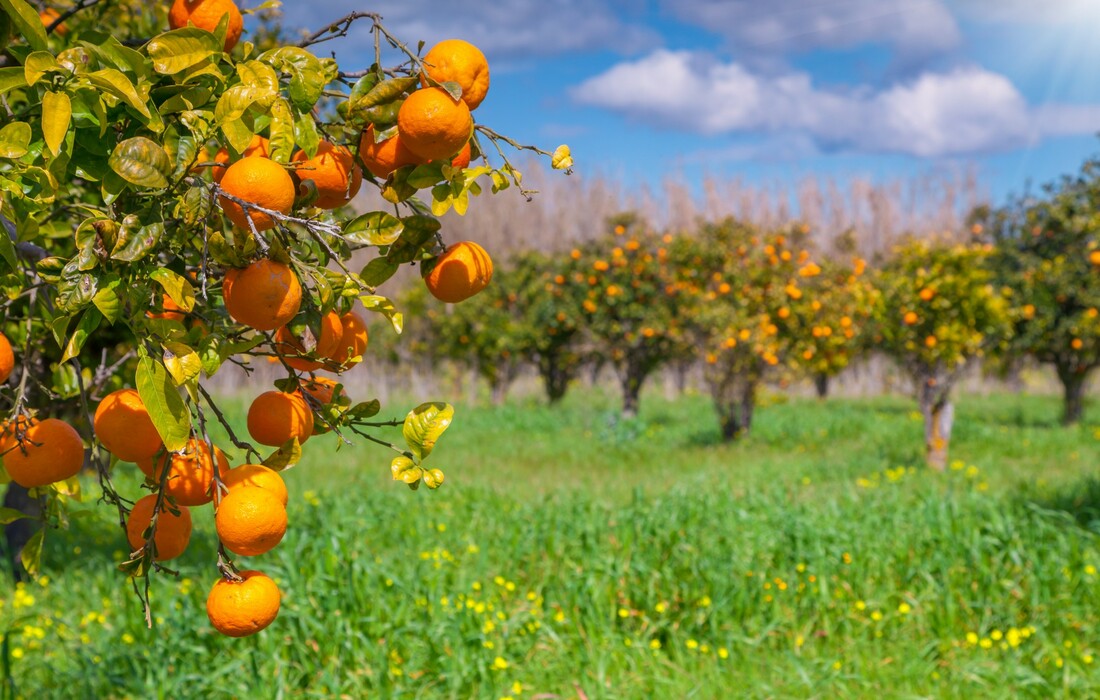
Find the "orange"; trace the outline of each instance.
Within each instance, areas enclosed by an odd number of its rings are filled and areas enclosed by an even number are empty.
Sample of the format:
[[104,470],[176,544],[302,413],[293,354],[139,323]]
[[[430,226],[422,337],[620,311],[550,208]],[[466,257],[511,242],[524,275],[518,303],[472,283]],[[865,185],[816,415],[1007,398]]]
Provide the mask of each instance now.
[[289,393],[273,390],[261,394],[254,399],[248,411],[247,420],[248,430],[253,439],[264,445],[277,447],[296,437],[300,444],[305,442],[313,432],[314,418],[304,398],[298,393]]
[[161,302],[162,311],[158,312],[152,311],[146,311],[146,317],[152,319],[165,319],[183,322],[186,318],[186,314],[168,295],[162,295],[162,304]]
[[308,352],[301,341],[288,326],[280,328],[275,337],[275,350],[285,356],[286,363],[291,367],[300,371],[313,371],[322,367],[323,362],[296,357],[292,355],[311,355],[322,358],[329,358],[335,354],[340,346],[343,330],[340,316],[330,311],[321,318],[320,328],[309,328],[315,339],[315,347]]
[[368,343],[368,328],[363,318],[354,312],[348,312],[339,318],[342,328],[342,332],[334,351],[325,355],[331,360],[342,366],[354,358],[361,356],[367,347]]
[[[242,157],[258,156],[261,157],[270,157],[269,140],[261,135],[254,135],[250,143],[242,153]],[[230,163],[231,155],[226,147],[221,147],[215,155],[214,160],[218,165],[213,166],[213,178],[217,184],[221,182]],[[199,162],[205,162],[210,159],[208,158]]]
[[281,327],[293,319],[298,312],[301,300],[301,286],[292,270],[285,264],[269,259],[261,259],[244,268],[231,269],[227,272],[223,286],[223,295],[227,312],[234,320],[258,330],[270,331]]
[[[485,97],[490,85],[489,66],[483,53],[475,46],[465,41],[457,39],[449,39],[440,42],[431,48],[423,59],[425,73],[438,83],[452,81],[458,83],[462,89],[462,100],[470,110],[475,110]],[[427,84],[422,75],[422,84]]]
[[493,272],[492,262],[485,250],[477,243],[466,241],[453,244],[438,258],[435,265],[427,275],[425,281],[429,292],[438,299],[447,303],[458,303],[476,294],[486,287],[491,280]]
[[367,169],[377,178],[385,179],[394,171],[404,166],[422,164],[426,161],[409,150],[404,144],[399,133],[380,142],[375,142],[374,125],[369,125],[362,134],[359,146],[359,155]]
[[452,158],[471,137],[473,126],[472,117],[466,104],[460,100],[455,100],[442,88],[429,87],[415,91],[405,100],[398,112],[398,130],[404,144],[410,151],[428,161]]
[[285,507],[288,501],[288,493],[285,483],[279,473],[263,465],[255,464],[244,464],[229,470],[223,475],[222,481],[231,492],[234,488],[253,487],[266,489],[276,496]]
[[317,189],[318,194],[312,206],[328,210],[335,209],[348,203],[359,191],[362,180],[361,170],[355,164],[353,155],[349,149],[343,146],[338,147],[327,141],[321,141],[314,157],[308,158],[304,151],[299,151],[292,156],[292,161],[301,165],[295,171],[300,181],[312,180]]
[[238,486],[223,497],[218,506],[215,518],[216,529],[219,538],[226,548],[236,554],[244,556],[257,556],[268,552],[283,539],[287,527],[287,513],[284,505],[276,494],[269,490],[253,486]]
[[[209,446],[203,441],[193,438],[187,444],[181,454],[164,454],[155,460],[156,468],[154,472],[154,460],[149,459],[137,461],[139,468],[159,485],[161,481],[165,464],[170,461],[165,488],[165,493],[175,499],[176,503],[181,506],[200,506],[212,501],[211,485],[213,480],[214,459],[211,459]],[[229,470],[228,462],[223,452],[215,446],[214,453],[220,475]]]
[[913,325],[917,323],[919,319],[917,313],[910,311],[904,314],[903,320],[906,325]]
[[153,457],[162,445],[162,441],[136,389],[123,389],[111,393],[102,400],[96,410],[94,418],[94,431],[97,438],[106,449],[123,461],[132,462]]
[[[44,27],[49,28],[50,25],[60,17],[60,13],[56,10],[52,8],[48,8],[40,12],[39,17]],[[57,26],[54,30],[58,35],[62,36],[66,35],[69,31],[68,27],[63,23]]]
[[[308,394],[320,404],[329,404],[333,402],[335,388],[339,382],[330,378],[317,376],[308,381],[302,382],[302,391]],[[341,387],[340,398],[346,397],[346,391]]]
[[[189,509],[185,507],[179,508],[179,516],[173,513],[165,501],[158,515],[156,529],[154,534],[155,558],[157,562],[176,558],[185,551],[188,545],[192,529],[192,519]],[[156,494],[149,494],[136,502],[126,523],[127,536],[132,550],[136,551],[145,545],[146,541],[143,534],[150,524],[157,499]]]
[[1095,265],[1100,266],[1100,250],[1095,250],[1089,253],[1089,260],[1091,264]]
[[15,363],[14,353],[10,342],[6,336],[0,333],[0,384],[5,383],[13,371]]
[[197,27],[213,32],[227,13],[229,16],[224,46],[226,52],[231,51],[240,39],[243,28],[243,18],[236,4],[230,0],[175,0],[169,12],[169,24],[172,29],[184,28],[190,23]]
[[451,162],[452,167],[459,168],[465,168],[470,165],[472,154],[471,144],[469,139]]
[[[292,178],[281,165],[265,157],[254,155],[240,159],[227,168],[220,184],[221,188],[227,193],[251,204],[284,214],[289,214],[293,208],[295,189]],[[219,203],[225,214],[236,227],[250,232],[249,218],[257,231],[269,230],[276,225],[271,215],[251,209],[247,214],[241,205],[228,199],[224,196],[219,196]]]
[[84,464],[84,445],[80,436],[72,426],[62,420],[50,418],[39,421],[20,417],[16,424],[26,428],[23,442],[19,442],[16,429],[7,428],[0,445],[4,467],[13,481],[26,488],[38,487],[69,479],[78,474]]
[[255,570],[248,570],[239,572],[242,582],[233,582],[220,577],[210,591],[207,601],[207,611],[211,624],[218,632],[231,637],[245,637],[260,631],[269,625],[278,615],[281,599],[281,595],[277,586],[269,577]]

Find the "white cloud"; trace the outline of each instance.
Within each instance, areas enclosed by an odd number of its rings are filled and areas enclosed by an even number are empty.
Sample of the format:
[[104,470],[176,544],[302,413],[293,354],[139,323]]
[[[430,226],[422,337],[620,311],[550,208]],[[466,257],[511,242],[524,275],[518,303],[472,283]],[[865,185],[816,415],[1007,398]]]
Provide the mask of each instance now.
[[[368,9],[381,15],[385,26],[399,38],[412,42],[424,40],[429,46],[437,41],[458,36],[478,46],[490,57],[521,57],[558,54],[582,50],[611,50],[628,54],[647,50],[661,43],[660,36],[648,28],[623,19],[633,14],[634,0],[591,2],[583,0],[497,0],[490,2],[473,0],[463,3],[443,3],[436,0],[375,0],[365,5],[363,0],[331,0],[322,3],[295,1],[283,3],[285,26],[316,29],[351,12]],[[357,51],[361,54],[374,52],[369,20],[360,20],[346,39],[318,46],[319,52],[331,47],[341,53]]]
[[960,32],[954,17],[940,0],[746,0],[662,0],[663,9],[679,19],[724,36],[742,56],[753,52],[780,53],[818,49],[850,48],[868,44],[888,46],[907,56],[935,54],[955,47],[960,43]]
[[927,72],[914,79],[876,91],[866,88],[846,91],[818,88],[808,74],[796,71],[765,79],[737,63],[726,63],[685,51],[658,50],[640,59],[619,64],[575,87],[572,96],[580,103],[610,109],[638,122],[699,134],[787,134],[808,136],[821,149],[934,157],[995,152],[1025,145],[1047,135],[1089,133],[1100,126],[1100,106],[1032,108],[1007,77],[974,66],[940,73]]
[[947,0],[949,5],[969,19],[985,23],[1033,24],[1038,23],[1048,25],[1076,23],[1090,20],[1095,23],[1100,17],[1100,3],[1094,0]]

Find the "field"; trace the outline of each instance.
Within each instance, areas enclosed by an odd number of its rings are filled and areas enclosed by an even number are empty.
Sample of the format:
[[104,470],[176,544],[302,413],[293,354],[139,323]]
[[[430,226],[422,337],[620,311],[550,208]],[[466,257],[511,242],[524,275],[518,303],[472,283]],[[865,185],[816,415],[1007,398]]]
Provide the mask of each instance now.
[[[414,492],[389,481],[385,450],[359,446],[337,451],[333,437],[310,440],[305,461],[289,472],[291,529],[282,545],[253,563],[278,581],[285,595],[281,615],[269,629],[247,640],[225,639],[209,628],[203,602],[214,577],[211,516],[196,510],[197,531],[176,580],[160,575],[152,582],[156,626],[148,631],[127,581],[110,566],[127,548],[107,508],[88,501],[68,532],[50,533],[41,580],[17,587],[0,608],[5,697],[215,697],[692,698],[749,697],[1087,697],[1100,692],[1096,529],[1100,527],[1100,433],[1095,426],[1060,428],[1056,398],[1006,395],[961,400],[950,469],[939,475],[921,468],[921,423],[908,399],[764,402],[753,436],[737,445],[721,445],[708,401],[693,395],[670,402],[647,394],[639,421],[617,422],[613,396],[576,393],[557,409],[521,400],[500,407],[463,408],[431,458],[449,479],[439,492]],[[135,494],[136,469],[122,464],[117,477]]]

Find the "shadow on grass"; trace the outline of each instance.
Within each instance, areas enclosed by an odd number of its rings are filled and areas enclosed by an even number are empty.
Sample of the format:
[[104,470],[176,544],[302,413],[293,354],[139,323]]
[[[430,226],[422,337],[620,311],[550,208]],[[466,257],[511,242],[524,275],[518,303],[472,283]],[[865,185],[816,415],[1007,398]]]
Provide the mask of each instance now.
[[1049,493],[1037,494],[1032,491],[1021,493],[1018,499],[1021,503],[1050,511],[1054,511],[1066,514],[1080,527],[1094,534],[1100,534],[1100,477],[1088,477],[1087,478],[1059,488]]

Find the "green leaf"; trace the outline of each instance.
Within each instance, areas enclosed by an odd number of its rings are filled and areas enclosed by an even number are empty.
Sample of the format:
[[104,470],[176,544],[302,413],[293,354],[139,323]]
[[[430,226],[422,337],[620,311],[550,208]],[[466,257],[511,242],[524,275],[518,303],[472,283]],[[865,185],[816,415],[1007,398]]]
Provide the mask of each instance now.
[[429,456],[433,449],[437,440],[453,421],[454,409],[450,404],[439,402],[428,402],[420,405],[410,411],[404,422],[403,429],[403,435],[407,444],[414,455],[421,460]]
[[15,509],[6,507],[0,507],[0,525],[7,525],[20,519],[33,517]]
[[413,215],[402,219],[405,228],[398,240],[392,245],[386,256],[389,261],[396,264],[403,264],[415,260],[421,253],[427,244],[435,237],[441,226],[439,221],[429,216]]
[[[30,576],[36,577],[40,569],[41,558],[45,533],[45,528],[42,528],[34,533],[24,546],[20,556],[21,562],[24,568]],[[1,3],[6,0],[0,0]]]
[[373,399],[369,401],[358,403],[348,410],[348,416],[355,420],[363,420],[368,419],[378,414],[382,408],[379,399]]
[[269,140],[270,156],[272,160],[285,165],[289,162],[295,148],[294,117],[289,103],[284,98],[278,98],[273,102],[269,111],[271,118],[269,129]]
[[147,51],[153,62],[154,71],[166,75],[174,75],[199,64],[222,52],[223,46],[214,35],[207,31],[196,27],[185,27],[161,34],[151,40],[146,46]]
[[197,352],[185,344],[176,342],[165,342],[164,347],[163,359],[167,370],[176,386],[181,386],[198,377],[202,370],[202,362]]
[[166,268],[159,268],[150,273],[150,278],[159,284],[182,311],[189,312],[194,308],[195,300],[194,290],[190,282],[184,277],[173,271]]
[[307,112],[299,117],[294,123],[294,134],[295,140],[301,149],[306,153],[307,157],[313,157],[316,153],[320,141],[320,137],[317,130],[316,124],[311,113]]
[[26,85],[26,77],[24,69],[18,66],[8,67],[0,68],[0,94],[6,93],[14,89],[22,87]]
[[98,327],[103,317],[101,313],[95,308],[90,308],[82,314],[76,328],[66,344],[61,360],[62,364],[78,355],[89,337]]
[[20,158],[28,152],[30,142],[32,134],[31,126],[25,122],[11,122],[0,129],[0,158],[11,159]]
[[0,7],[9,17],[18,36],[25,38],[32,49],[37,50],[47,50],[47,39],[44,26],[37,10],[24,0],[0,0]]
[[374,211],[358,217],[347,224],[344,229],[344,235],[354,240],[377,246],[389,245],[398,239],[404,229],[404,225],[400,219],[386,212]]
[[154,222],[144,226],[135,214],[126,217],[119,229],[118,239],[111,253],[111,259],[127,262],[133,262],[140,259],[154,249],[164,233],[164,226],[162,222]]
[[403,315],[396,310],[391,300],[381,296],[373,295],[360,297],[360,300],[364,305],[367,310],[382,314],[389,320],[397,333],[400,334],[403,329]]
[[136,382],[139,395],[147,410],[167,450],[173,452],[183,449],[189,439],[191,430],[191,417],[184,402],[164,365],[149,356],[141,356],[136,371]]
[[310,111],[321,97],[326,81],[325,71],[321,61],[309,51],[298,47],[288,46],[268,51],[259,56],[258,60],[268,62],[277,69],[289,73],[291,77],[287,91],[290,98],[299,111],[306,112]]
[[95,306],[103,315],[106,320],[112,325],[121,317],[122,307],[121,301],[117,293],[112,288],[101,288],[91,300]]
[[129,183],[148,189],[162,189],[169,186],[168,176],[172,171],[172,164],[170,158],[161,146],[150,139],[138,136],[122,141],[115,147],[108,161],[112,170]]
[[300,461],[302,454],[302,450],[297,438],[294,437],[265,459],[263,460],[262,464],[275,471],[282,471],[291,467]]
[[199,341],[198,355],[202,364],[202,369],[207,377],[211,377],[215,375],[223,363],[225,358],[222,351],[221,346],[222,341],[216,335],[208,335]]
[[71,123],[72,109],[70,97],[66,93],[47,91],[42,98],[42,122],[41,127],[46,145],[54,155],[58,155]]
[[147,119],[153,116],[149,110],[144,98],[138,92],[134,85],[126,75],[116,69],[108,68],[80,76],[94,86],[114,95],[122,100]]
[[444,179],[442,170],[443,165],[440,161],[418,166],[414,168],[407,178],[407,183],[417,189],[423,189],[434,185]]
[[383,257],[372,259],[362,270],[360,276],[363,282],[371,287],[378,287],[392,277],[400,267],[392,263]]
[[419,78],[415,76],[388,79],[377,84],[365,95],[354,103],[350,108],[351,113],[362,111],[374,106],[386,104],[402,97],[404,93],[414,88],[419,83]]

